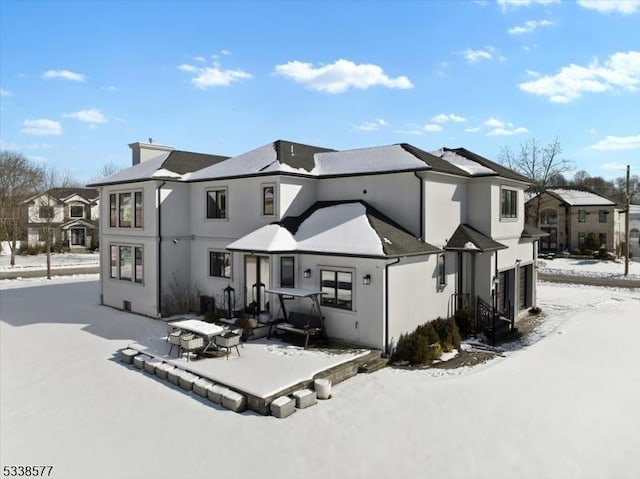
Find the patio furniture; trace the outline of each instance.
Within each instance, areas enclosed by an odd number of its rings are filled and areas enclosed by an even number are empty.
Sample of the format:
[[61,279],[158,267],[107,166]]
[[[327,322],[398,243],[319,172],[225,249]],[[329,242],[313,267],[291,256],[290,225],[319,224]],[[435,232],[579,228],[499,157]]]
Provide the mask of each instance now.
[[301,409],[315,405],[317,402],[317,392],[309,389],[302,389],[292,393],[292,395],[295,400],[295,404],[297,408]]
[[223,334],[226,330],[224,327],[198,320],[190,319],[186,320],[176,321],[172,323],[173,327],[183,331],[194,333],[206,339],[206,345],[203,350],[205,354],[210,347],[215,347],[214,338],[218,335]]
[[295,401],[287,396],[281,396],[271,402],[270,407],[271,412],[274,417],[281,418],[285,418],[289,416],[295,412]]
[[230,331],[222,335],[215,337],[215,345],[219,348],[224,348],[226,351],[226,355],[227,361],[229,356],[229,350],[234,347],[235,347],[239,357],[240,355],[238,347],[240,340],[240,335],[236,333]]
[[187,352],[187,360],[189,363],[190,354],[193,353],[204,350],[205,346],[205,341],[203,337],[194,335],[189,333],[190,334],[183,334],[180,338],[180,349]]
[[[308,345],[310,336],[319,336],[326,337],[323,317],[321,312],[319,296],[323,294],[320,290],[308,290],[300,288],[271,288],[266,292],[278,295],[280,306],[280,310],[283,315],[283,322],[274,321],[270,323],[269,338],[271,335],[271,331],[274,324],[278,330],[300,335],[305,336],[305,350]],[[304,298],[308,298],[312,301],[312,305],[310,314],[295,312],[287,313],[285,302],[285,297]]]
[[173,325],[173,324],[168,322],[166,325],[166,329],[167,335],[166,341],[169,341],[169,338],[170,334],[177,330]]
[[178,355],[180,355],[180,337],[182,333],[183,332],[179,330],[175,330],[169,334],[168,339],[171,345],[170,349],[168,354],[171,355],[172,350],[174,346],[178,346]]

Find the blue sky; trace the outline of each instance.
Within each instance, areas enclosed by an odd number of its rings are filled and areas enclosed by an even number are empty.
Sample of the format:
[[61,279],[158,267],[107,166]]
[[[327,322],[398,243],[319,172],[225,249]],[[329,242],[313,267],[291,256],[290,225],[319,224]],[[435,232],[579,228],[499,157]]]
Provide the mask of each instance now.
[[0,148],[20,151],[41,164],[68,171],[83,182],[89,180],[105,163],[130,166],[129,143],[148,139],[184,150],[233,156],[278,139],[343,149],[407,142],[426,150],[462,146],[495,160],[504,145],[516,149],[521,142],[533,137],[546,144],[558,136],[564,151],[562,156],[575,161],[575,168],[608,178],[622,176],[627,163],[636,175],[640,169],[640,0],[577,1],[531,0],[470,1],[388,1],[130,2],[14,1],[0,0]]

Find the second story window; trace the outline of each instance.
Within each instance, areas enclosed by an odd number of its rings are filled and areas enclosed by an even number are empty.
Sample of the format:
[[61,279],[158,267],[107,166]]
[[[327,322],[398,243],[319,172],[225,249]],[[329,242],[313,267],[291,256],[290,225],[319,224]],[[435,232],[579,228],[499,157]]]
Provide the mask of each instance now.
[[518,199],[517,190],[502,188],[501,191],[501,218],[517,218],[517,207]]
[[53,206],[40,206],[39,209],[39,218],[42,219],[53,219],[54,215],[54,210]]
[[262,214],[266,216],[274,215],[274,188],[273,184],[268,186],[263,186],[262,191]]
[[552,209],[546,209],[541,211],[540,216],[540,225],[553,225],[557,224],[558,220],[558,216],[556,210]]
[[123,228],[143,228],[143,191],[112,193],[109,196],[109,226]]
[[70,212],[69,216],[73,218],[80,218],[84,217],[84,207],[80,205],[71,205],[70,208]]
[[206,212],[207,218],[222,219],[227,218],[227,193],[226,189],[221,189],[217,190],[206,191]]
[[582,223],[585,222],[586,222],[586,212],[584,209],[580,209],[578,212],[578,222]]
[[602,223],[606,223],[607,221],[608,210],[599,210],[599,222]]

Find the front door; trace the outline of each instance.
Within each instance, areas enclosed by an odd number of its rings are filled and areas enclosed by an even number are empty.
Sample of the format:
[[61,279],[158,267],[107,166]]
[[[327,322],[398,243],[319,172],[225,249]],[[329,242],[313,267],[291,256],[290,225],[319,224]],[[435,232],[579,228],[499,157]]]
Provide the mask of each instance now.
[[269,310],[268,295],[266,291],[270,286],[270,261],[268,256],[253,256],[246,255],[245,260],[245,306],[249,307],[252,312],[256,313]]

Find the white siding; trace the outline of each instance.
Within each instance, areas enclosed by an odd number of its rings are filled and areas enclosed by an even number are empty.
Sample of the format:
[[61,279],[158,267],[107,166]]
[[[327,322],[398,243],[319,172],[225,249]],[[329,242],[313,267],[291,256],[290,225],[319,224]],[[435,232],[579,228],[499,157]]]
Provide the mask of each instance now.
[[425,241],[439,247],[443,247],[459,225],[466,222],[466,186],[462,180],[439,175],[430,175],[425,181],[424,194],[425,212]]

